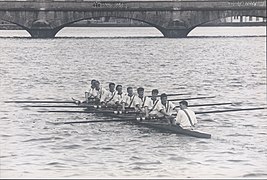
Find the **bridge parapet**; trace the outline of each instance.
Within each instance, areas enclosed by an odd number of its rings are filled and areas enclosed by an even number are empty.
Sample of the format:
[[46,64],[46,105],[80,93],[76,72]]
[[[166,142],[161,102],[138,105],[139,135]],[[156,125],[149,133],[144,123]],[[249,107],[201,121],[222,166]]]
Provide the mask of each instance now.
[[167,10],[180,11],[213,10],[249,10],[247,9],[261,10],[266,9],[266,0],[248,1],[241,1],[231,0],[233,1],[226,0],[218,1],[214,0],[208,1],[54,1],[50,1],[0,1],[0,10],[8,10],[13,11],[17,10],[34,11],[74,11],[110,10],[135,10],[152,11]]

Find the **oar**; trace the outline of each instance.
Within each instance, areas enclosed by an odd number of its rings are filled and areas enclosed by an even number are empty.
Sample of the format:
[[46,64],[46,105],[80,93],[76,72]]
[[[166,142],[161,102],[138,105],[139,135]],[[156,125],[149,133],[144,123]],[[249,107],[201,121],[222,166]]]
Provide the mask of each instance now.
[[215,98],[217,96],[207,96],[203,97],[199,97],[187,98],[185,98],[173,99],[169,99],[169,101],[175,101],[188,100],[201,99],[211,98]]
[[97,106],[91,105],[80,105],[76,106],[78,105],[74,106],[70,105],[69,106],[61,105],[51,105],[53,106],[49,105],[28,105],[24,106],[21,107],[44,107],[49,108],[49,107],[53,108],[51,107],[56,108],[98,108]]
[[74,101],[56,101],[42,100],[23,100],[19,101],[21,100],[18,100],[14,101],[3,101],[6,103],[77,103]]
[[[57,105],[53,106],[45,105],[28,105],[24,106],[21,107],[35,107],[39,108],[37,107],[53,108],[80,108],[95,109],[109,109],[111,108],[112,110],[112,107],[103,106],[99,105],[85,105],[71,106]],[[134,110],[134,108],[125,107],[125,109],[130,110]]]
[[[195,104],[187,106],[189,107],[196,107],[207,106],[211,106],[226,105],[241,104],[241,102],[239,103],[232,103],[228,102],[230,103],[217,103],[203,104]],[[175,107],[179,107],[181,106],[177,106]]]
[[136,117],[137,118],[132,117],[130,118],[117,119],[111,120],[98,120],[82,121],[76,121],[60,122],[48,122],[55,125],[63,124],[67,124],[82,123],[95,123],[102,122],[100,123],[105,122],[120,122],[135,121],[140,121],[141,119],[144,120],[161,119],[164,119],[164,117],[162,118],[150,117],[152,118],[146,118],[142,117],[144,118]]
[[139,112],[132,111],[128,111],[124,113],[121,111],[112,111],[108,110],[94,111],[95,110],[91,111],[87,111],[89,110],[83,111],[72,111],[56,110],[49,110],[45,111],[38,111],[36,112],[49,113],[99,113],[106,114],[104,113],[109,114],[139,114]]
[[258,107],[256,108],[245,108],[235,109],[221,110],[208,111],[196,112],[194,113],[197,114],[201,114],[216,113],[231,112],[238,111],[245,111],[256,110],[260,110],[267,109],[267,107]]
[[[190,95],[192,93],[178,93],[176,94],[167,94],[167,96],[175,96],[186,95]],[[146,97],[153,97],[150,95],[148,96]],[[155,96],[158,97],[160,97],[160,95]]]
[[60,100],[56,101],[50,100],[17,100],[3,101],[6,103],[71,103],[78,104],[82,103],[80,101],[73,98],[72,97],[72,101],[66,101]]
[[63,124],[67,124],[82,123],[95,123],[102,122],[100,123],[105,122],[120,122],[133,121],[137,119],[135,117],[134,119],[132,118],[130,119],[125,119],[109,120],[99,120],[83,121],[77,121],[61,122],[55,122],[57,123],[49,122],[50,123],[51,123],[55,125]]

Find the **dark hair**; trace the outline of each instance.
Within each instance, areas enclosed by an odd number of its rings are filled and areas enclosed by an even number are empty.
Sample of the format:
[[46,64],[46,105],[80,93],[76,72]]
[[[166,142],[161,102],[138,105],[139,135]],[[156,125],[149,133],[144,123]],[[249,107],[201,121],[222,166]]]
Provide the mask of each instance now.
[[93,79],[92,78],[91,83],[94,83],[98,80]]
[[180,104],[184,104],[182,105],[188,106],[188,102],[184,100],[183,100],[178,103]]
[[137,89],[137,93],[138,92],[144,91],[144,88],[140,87]]
[[117,85],[116,88],[117,91],[118,87],[122,87],[122,85]]
[[156,94],[154,93],[158,94],[159,93],[158,89],[153,89],[152,92],[152,94]]
[[99,84],[101,83],[97,80],[94,82]]
[[130,89],[134,89],[131,87],[127,87],[127,91]]
[[113,82],[109,83],[109,87],[113,85],[114,87],[115,85],[115,83],[111,83]]
[[167,97],[167,94],[166,93],[162,93],[160,96],[161,98],[166,97]]

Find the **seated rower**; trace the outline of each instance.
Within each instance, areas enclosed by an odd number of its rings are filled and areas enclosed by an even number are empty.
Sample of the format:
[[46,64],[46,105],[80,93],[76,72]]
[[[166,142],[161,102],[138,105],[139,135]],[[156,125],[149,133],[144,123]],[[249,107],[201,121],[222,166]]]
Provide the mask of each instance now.
[[163,93],[162,95],[161,93],[160,99],[160,103],[159,101],[154,109],[158,111],[157,116],[160,117],[165,117],[168,121],[168,123],[173,124],[174,124],[175,120],[176,119],[172,116],[171,116],[174,110],[177,111],[176,106],[171,102],[167,100],[167,94]]
[[96,97],[95,84],[96,80],[94,79],[92,80],[91,81],[91,86],[88,92],[85,92],[85,103],[87,103],[91,102],[94,98],[95,95]]
[[122,101],[122,111],[125,112],[127,107],[128,109],[132,108],[134,109],[134,107],[133,103],[136,97],[133,92],[133,88],[131,87],[127,87],[127,96],[126,94]]
[[116,95],[115,87],[115,83],[109,83],[109,91],[106,91],[104,95],[102,96],[100,100],[101,104],[101,105],[108,106],[114,106],[115,104],[115,93]]
[[96,92],[94,96],[93,97],[95,104],[98,105],[100,104],[100,99],[101,101],[102,97],[104,97],[107,92],[108,91],[104,88],[100,86],[100,82],[98,81],[96,81],[95,84],[95,92]]
[[181,111],[180,109],[177,114],[175,123],[181,126],[182,128],[187,129],[193,129],[197,123],[197,121],[195,113],[190,109],[188,109],[188,102],[184,100],[180,102],[179,103]]
[[115,99],[114,97],[115,101],[115,103],[117,106],[118,108],[119,106],[121,109],[122,105],[122,104],[124,97],[127,95],[123,93],[122,90],[122,85],[117,85],[116,87],[116,91],[117,91],[115,95]]
[[157,115],[157,110],[155,108],[158,102],[159,102],[158,95],[159,91],[157,89],[153,89],[152,91],[152,95],[151,98],[147,98],[144,105],[145,111],[145,116],[146,118],[151,117],[156,117]]
[[144,96],[144,88],[140,87],[137,89],[138,96],[135,98],[133,103],[136,111],[142,114],[146,113],[145,112],[144,105],[146,100],[146,96]]

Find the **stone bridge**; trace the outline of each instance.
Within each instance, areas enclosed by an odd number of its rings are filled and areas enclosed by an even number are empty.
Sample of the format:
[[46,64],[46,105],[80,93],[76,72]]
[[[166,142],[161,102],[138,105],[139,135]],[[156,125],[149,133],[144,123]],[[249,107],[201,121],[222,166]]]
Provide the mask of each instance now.
[[15,1],[4,1],[0,0],[0,19],[17,25],[28,31],[32,37],[39,38],[52,38],[63,28],[75,22],[87,19],[103,17],[112,17],[133,19],[144,22],[158,29],[165,37],[176,38],[186,37],[189,32],[196,27],[210,21],[232,16],[245,16],[266,17],[266,0],[195,0],[157,1],[99,1],[77,0],[49,0]]

